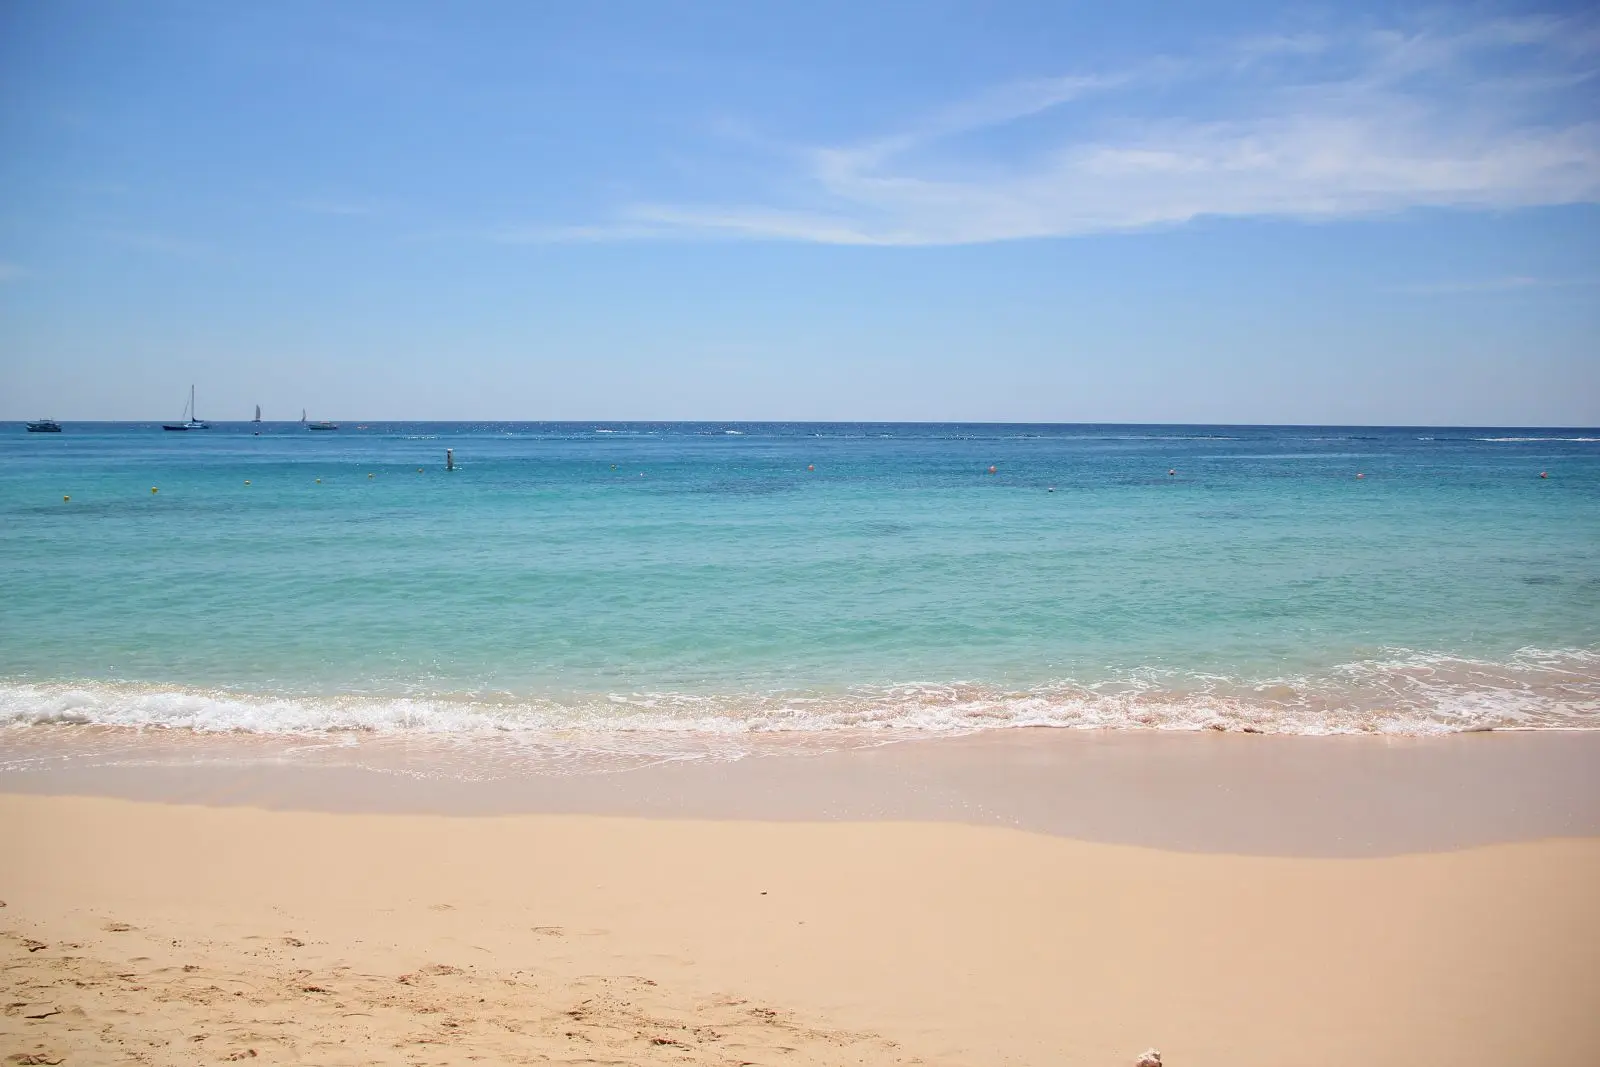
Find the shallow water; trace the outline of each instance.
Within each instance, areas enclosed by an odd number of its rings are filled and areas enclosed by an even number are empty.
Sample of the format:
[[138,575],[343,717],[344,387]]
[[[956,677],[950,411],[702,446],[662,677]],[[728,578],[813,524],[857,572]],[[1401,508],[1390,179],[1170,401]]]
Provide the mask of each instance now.
[[[164,434],[157,425],[68,424],[60,436],[0,431],[0,723],[86,723],[263,732],[521,733],[538,743],[644,754],[741,753],[751,733],[888,737],[1020,725],[1407,733],[1600,726],[1600,432],[1585,430],[746,424],[373,424],[313,435],[294,425],[223,424],[208,433]],[[442,470],[447,446],[461,469]]]

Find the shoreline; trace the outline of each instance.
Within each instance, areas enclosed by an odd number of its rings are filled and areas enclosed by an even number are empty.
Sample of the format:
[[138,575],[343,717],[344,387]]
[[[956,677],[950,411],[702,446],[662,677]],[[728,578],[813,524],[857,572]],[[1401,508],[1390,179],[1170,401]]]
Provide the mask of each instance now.
[[1073,839],[1181,851],[1290,856],[1371,856],[1455,850],[1491,844],[1600,835],[1600,732],[1494,732],[1423,738],[1290,736],[1036,729],[997,730],[953,738],[920,739],[816,753],[783,749],[735,760],[682,760],[621,769],[525,760],[525,749],[477,739],[359,739],[332,744],[295,740],[100,732],[101,747],[76,745],[89,735],[76,726],[43,732],[0,733],[0,795],[92,796],[196,805],[357,814],[570,815],[782,822],[911,821],[1008,827]]

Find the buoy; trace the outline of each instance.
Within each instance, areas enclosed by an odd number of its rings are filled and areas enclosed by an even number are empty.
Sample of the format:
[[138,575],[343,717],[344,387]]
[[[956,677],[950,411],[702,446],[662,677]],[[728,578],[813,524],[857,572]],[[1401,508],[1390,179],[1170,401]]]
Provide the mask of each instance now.
[[996,466],[992,465],[988,469],[987,473],[993,476],[996,472]]
[[424,468],[419,467],[417,470],[418,473],[424,473]]
[[1547,479],[1548,475],[1547,472],[1541,471],[1539,475],[1540,479]]
[[318,478],[316,479],[315,480],[316,484],[322,484],[322,479]]
[[244,485],[246,486],[250,486],[252,481],[248,480],[248,479],[244,481]]
[[1175,469],[1169,469],[1168,474],[1170,476],[1175,476],[1176,472]]
[[375,473],[369,473],[367,478],[371,479],[375,477]]
[[152,486],[150,492],[154,494],[158,493],[158,487]]
[[1358,479],[1364,479],[1364,473],[1358,473],[1354,476]]
[[808,464],[807,470],[810,471],[814,471],[815,469],[814,465],[812,465]]
[[63,502],[70,502],[71,498],[70,495],[63,495]]

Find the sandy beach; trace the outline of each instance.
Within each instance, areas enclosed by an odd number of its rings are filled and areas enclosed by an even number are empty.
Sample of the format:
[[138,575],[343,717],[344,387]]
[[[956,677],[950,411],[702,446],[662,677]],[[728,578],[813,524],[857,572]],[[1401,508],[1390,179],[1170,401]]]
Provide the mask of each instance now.
[[[1169,1065],[1565,1063],[1600,1037],[1592,1007],[1600,979],[1600,836],[1551,837],[1428,851],[1342,856],[1153,848],[946,819],[649,818],[612,814],[435,814],[342,810],[310,811],[13,792],[2,797],[3,1054],[18,1063],[456,1063],[460,1062],[1126,1064],[1153,1045]],[[1587,803],[1593,788],[1578,782],[1563,804]],[[1262,781],[1229,765],[1248,793]],[[1186,789],[1210,791],[1198,771]]]

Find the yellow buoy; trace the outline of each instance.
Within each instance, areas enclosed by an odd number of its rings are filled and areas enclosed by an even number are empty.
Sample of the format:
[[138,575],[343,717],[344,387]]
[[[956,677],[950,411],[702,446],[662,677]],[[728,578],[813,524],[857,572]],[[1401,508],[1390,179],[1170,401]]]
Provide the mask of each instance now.
[[158,488],[153,486],[152,486],[150,492],[154,494],[158,493]]
[[316,484],[322,484],[322,479],[318,478],[316,479],[315,480]]
[[69,502],[71,499],[70,495],[63,495],[63,502]]

